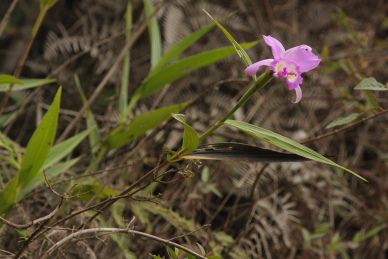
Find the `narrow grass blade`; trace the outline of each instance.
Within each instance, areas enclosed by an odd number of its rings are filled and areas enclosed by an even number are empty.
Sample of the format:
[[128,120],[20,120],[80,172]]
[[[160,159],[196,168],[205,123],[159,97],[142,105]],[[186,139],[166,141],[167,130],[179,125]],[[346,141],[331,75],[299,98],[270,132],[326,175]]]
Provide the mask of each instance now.
[[7,84],[14,83],[23,84],[20,80],[10,75],[0,75],[0,84]]
[[[0,216],[4,217],[8,214],[9,214],[10,210],[14,204],[15,203],[18,190],[19,180],[19,174],[16,174],[16,176],[10,180],[3,190],[0,194],[0,205],[1,203],[0,210]],[[4,223],[0,222],[0,229],[3,224]]]
[[34,179],[41,169],[46,160],[47,157],[54,142],[57,128],[59,114],[61,93],[62,93],[62,88],[59,88],[52,104],[50,108],[44,116],[40,124],[33,134],[26,148],[26,152],[25,152],[19,173],[20,177],[19,187],[22,188],[32,181]]
[[[233,47],[225,47],[205,52],[195,55],[189,57],[182,60],[178,61],[171,65],[164,68],[152,75],[135,91],[133,99],[136,100],[143,98],[152,94],[160,90],[166,85],[175,81],[187,74],[199,68],[209,65],[229,56],[233,55],[235,51]],[[253,42],[247,43],[240,45],[245,49],[252,47],[258,43],[257,41]]]
[[172,114],[173,118],[177,120],[183,125],[184,129],[184,134],[183,138],[182,151],[183,151],[182,155],[191,153],[198,147],[199,143],[199,139],[198,134],[191,126],[186,123],[186,119],[185,115],[181,114]]
[[180,104],[166,107],[165,107],[145,113],[135,117],[129,122],[124,124],[120,124],[113,130],[110,133],[104,141],[103,140],[102,146],[108,148],[109,150],[113,149],[118,148],[131,142],[140,136],[144,135],[147,131],[156,127],[161,123],[171,118],[171,113],[177,113],[191,103],[191,101]]
[[179,57],[179,55],[183,53],[185,50],[191,46],[207,33],[211,30],[217,25],[213,24],[212,24],[196,31],[187,37],[176,44],[166,53],[163,56],[159,61],[157,65],[156,65],[151,73],[152,74],[153,74],[158,71],[174,59]]
[[243,47],[238,43],[226,29],[218,22],[205,10],[203,10],[216,24],[224,33],[230,41],[234,47],[236,51],[247,67],[248,66],[252,64],[252,62],[248,55],[245,51]]
[[[128,105],[128,94],[129,88],[130,66],[130,52],[128,52],[125,56],[123,62],[122,78],[121,83],[119,99],[119,109],[120,115],[124,115]],[[132,22],[133,17],[132,16],[132,2],[128,1],[127,5],[126,16],[126,42],[129,42],[131,36]]]
[[[16,83],[12,88],[12,91],[16,91],[28,89],[44,85],[52,83],[56,81],[55,79],[23,79],[18,81],[20,81],[20,83]],[[7,92],[9,88],[9,84],[0,82],[0,92]]]
[[304,157],[312,160],[331,165],[342,169],[351,173],[361,179],[367,182],[367,180],[356,173],[348,169],[337,164],[329,159],[310,149],[290,139],[271,131],[243,122],[232,120],[227,120],[225,123],[235,127],[255,137],[273,145],[281,148],[290,152]]
[[[162,56],[162,44],[159,26],[157,18],[154,16],[148,25],[149,34],[150,38],[151,50],[151,72],[153,69],[157,64],[161,58]],[[151,1],[149,0],[143,0],[146,16],[148,17],[153,13],[154,9]]]
[[[86,112],[86,122],[88,129],[94,129],[90,132],[89,137],[89,143],[91,150],[91,152],[94,156],[97,152],[98,153],[101,140],[101,136],[99,132],[98,125],[91,110],[92,109],[87,109]],[[82,89],[81,83],[80,82],[78,76],[75,76],[76,86],[77,84],[77,89],[79,90],[83,103],[85,104],[87,103],[87,99]]]
[[86,130],[60,143],[52,147],[43,166],[44,169],[49,167],[53,165],[61,160],[71,152],[73,151],[75,147],[79,145],[92,131],[95,128],[90,128]]

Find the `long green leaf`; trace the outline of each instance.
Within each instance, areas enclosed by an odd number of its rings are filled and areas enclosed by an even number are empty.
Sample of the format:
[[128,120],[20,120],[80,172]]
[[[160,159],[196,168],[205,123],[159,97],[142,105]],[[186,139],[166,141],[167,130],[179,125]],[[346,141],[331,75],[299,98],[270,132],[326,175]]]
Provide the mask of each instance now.
[[27,185],[38,174],[42,167],[47,157],[54,142],[55,138],[58,120],[60,105],[60,101],[62,90],[62,88],[60,87],[50,108],[45,115],[42,120],[40,124],[33,134],[27,146],[26,151],[23,157],[20,172],[19,170],[20,178],[19,187],[23,187]]
[[175,58],[176,58],[188,48],[191,46],[202,37],[217,25],[214,24],[210,25],[196,31],[176,44],[166,53],[163,56],[159,61],[157,65],[154,68],[151,74],[153,74],[159,70],[166,65]]
[[111,149],[118,148],[131,142],[140,136],[144,135],[147,131],[154,128],[164,121],[170,119],[172,113],[177,113],[191,103],[190,101],[176,105],[165,107],[145,113],[135,117],[128,123],[124,124],[120,124],[113,130],[111,132],[103,142],[101,146]]
[[[14,91],[23,90],[40,86],[55,82],[57,80],[53,79],[21,79],[23,80],[18,80],[22,82],[21,83],[17,83],[13,85],[12,91]],[[9,87],[9,84],[0,84],[0,92],[4,92],[8,91]]]
[[234,47],[236,51],[247,67],[248,66],[252,64],[252,62],[248,55],[245,51],[243,47],[238,43],[226,29],[218,22],[205,10],[203,10],[216,24],[224,33],[230,41]]
[[351,173],[361,179],[367,182],[367,180],[354,172],[348,169],[337,164],[329,159],[310,149],[292,140],[281,135],[254,125],[243,122],[232,120],[227,120],[225,123],[235,127],[253,136],[273,145],[281,148],[290,152],[307,158],[316,161],[334,166],[342,169]]
[[[130,69],[130,52],[129,52],[127,53],[126,53],[123,61],[123,65],[121,83],[119,99],[119,103],[118,103],[120,115],[124,116],[125,114],[126,109],[128,105],[128,93],[129,89]],[[126,43],[128,43],[131,37],[132,21],[133,20],[132,13],[133,9],[132,8],[132,2],[128,0],[127,6],[125,22],[126,20]]]
[[3,74],[1,75],[0,76],[0,84],[7,84],[14,83],[23,84],[20,80],[10,75],[7,75]]
[[191,153],[198,147],[199,143],[199,139],[198,134],[191,126],[186,123],[186,119],[185,115],[181,114],[173,114],[172,116],[182,124],[184,128],[184,132],[182,148],[183,151],[182,155],[189,154]]
[[[4,217],[9,213],[11,208],[14,204],[15,203],[18,189],[19,179],[19,174],[18,174],[13,178],[11,179],[0,194],[0,205],[1,203],[0,210],[0,216]],[[0,227],[3,225],[0,221]]]
[[[156,17],[154,16],[151,20],[148,25],[149,35],[150,35],[151,51],[151,71],[156,66],[162,56],[162,44],[159,26],[158,22]],[[153,13],[154,9],[151,1],[149,0],[143,0],[146,16],[148,17]]]
[[47,168],[58,162],[66,156],[72,151],[73,151],[76,146],[83,140],[87,137],[94,128],[90,128],[86,130],[62,142],[52,147],[45,161],[43,168]]
[[[156,92],[161,89],[166,85],[173,82],[187,74],[197,69],[213,63],[217,61],[232,55],[236,52],[233,47],[225,47],[205,52],[195,55],[189,57],[179,61],[171,65],[164,68],[152,75],[135,91],[133,99],[137,100],[144,97],[148,96]],[[245,49],[252,47],[258,43],[258,41],[247,43],[240,45]]]

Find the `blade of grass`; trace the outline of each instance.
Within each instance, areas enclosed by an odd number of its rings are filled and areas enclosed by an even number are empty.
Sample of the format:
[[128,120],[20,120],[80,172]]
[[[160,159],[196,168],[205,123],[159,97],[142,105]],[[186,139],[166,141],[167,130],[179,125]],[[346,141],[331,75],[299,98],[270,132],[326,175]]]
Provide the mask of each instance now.
[[20,178],[19,187],[22,188],[28,184],[39,172],[44,164],[53,145],[55,138],[58,121],[62,88],[60,87],[58,91],[50,108],[44,116],[40,124],[33,134],[26,148],[26,151],[23,157],[20,172],[19,170]]
[[367,180],[356,173],[348,169],[337,164],[329,159],[314,151],[292,140],[274,132],[259,127],[251,124],[239,121],[231,120],[227,120],[225,123],[237,128],[255,137],[273,145],[281,148],[290,152],[307,158],[316,161],[334,166],[349,172],[361,179],[367,182]]
[[[91,149],[91,153],[94,155],[98,153],[99,148],[101,140],[101,134],[100,136],[98,125],[90,108],[88,108],[85,113],[86,115],[86,121],[88,129],[93,129],[91,133],[90,131],[89,138],[89,144]],[[81,84],[77,75],[75,77],[75,81],[78,89],[80,93],[84,106],[87,102],[87,99],[82,89],[82,88]]]
[[246,65],[247,66],[251,65],[252,63],[252,62],[248,55],[245,51],[243,47],[238,43],[226,29],[218,22],[205,10],[203,10],[216,24],[224,33],[230,41],[234,47],[240,57]]
[[[130,52],[128,51],[125,55],[123,62],[122,78],[119,99],[119,111],[122,116],[125,114],[126,108],[128,105],[127,101],[128,99],[129,81],[130,71]],[[127,5],[126,16],[126,43],[128,43],[130,39],[131,35],[132,23],[133,16],[132,18],[132,2],[128,1]]]
[[202,37],[216,26],[215,24],[211,24],[211,25],[205,27],[201,29],[196,31],[173,46],[170,50],[165,53],[158,63],[154,68],[151,73],[151,75],[163,68],[166,65],[172,60],[177,57],[196,42]]
[[132,121],[126,124],[120,124],[113,130],[110,133],[104,141],[103,140],[102,146],[111,150],[115,148],[118,148],[129,143],[140,136],[144,135],[147,131],[156,127],[161,123],[171,118],[171,114],[178,112],[190,104],[192,101],[187,102],[176,105],[165,107],[159,109],[144,113],[140,115],[133,118]]
[[[143,98],[152,94],[160,90],[166,85],[175,81],[187,74],[199,68],[209,65],[229,56],[233,55],[235,52],[233,47],[224,47],[191,56],[182,60],[178,61],[173,64],[162,69],[154,74],[150,77],[135,91],[134,96],[138,98]],[[247,49],[254,46],[259,42],[256,41],[243,44],[242,43],[242,47]]]
[[[149,34],[150,38],[151,50],[151,72],[153,69],[157,64],[161,58],[162,56],[162,44],[159,26],[156,16],[154,16],[148,25]],[[154,9],[151,1],[149,0],[143,0],[146,16],[149,17],[154,11]]]
[[[15,83],[12,89],[12,91],[16,91],[28,89],[44,85],[52,83],[56,81],[55,79],[23,79],[21,80],[17,80],[21,82],[19,83]],[[4,83],[0,82],[0,92],[5,92],[9,90],[9,85]]]

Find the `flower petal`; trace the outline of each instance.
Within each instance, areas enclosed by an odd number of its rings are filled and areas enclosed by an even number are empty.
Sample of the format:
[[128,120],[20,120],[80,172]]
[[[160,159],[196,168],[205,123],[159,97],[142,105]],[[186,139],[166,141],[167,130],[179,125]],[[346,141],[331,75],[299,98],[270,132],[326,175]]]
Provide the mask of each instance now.
[[281,58],[283,54],[285,51],[285,49],[281,43],[276,39],[270,36],[267,36],[263,35],[263,37],[267,45],[268,45],[272,48],[272,52],[275,59]]
[[283,54],[283,58],[288,59],[298,64],[302,73],[313,69],[317,67],[321,61],[315,54],[309,51],[309,49],[306,49],[307,45],[303,45],[301,46],[295,47],[288,50]]
[[249,66],[245,69],[245,73],[250,76],[254,77],[259,68],[264,65],[265,66],[270,66],[270,64],[275,60],[271,59],[267,59],[255,63]]
[[299,86],[294,89],[296,93],[296,100],[291,103],[296,103],[300,102],[300,101],[302,98],[302,91],[300,87]]

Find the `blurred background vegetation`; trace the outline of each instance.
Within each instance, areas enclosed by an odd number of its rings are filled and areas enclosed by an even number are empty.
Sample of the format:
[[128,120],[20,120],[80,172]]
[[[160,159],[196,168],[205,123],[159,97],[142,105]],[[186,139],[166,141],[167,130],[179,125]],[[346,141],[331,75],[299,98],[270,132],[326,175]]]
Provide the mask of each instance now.
[[[210,1],[186,0],[154,1],[94,0],[59,0],[46,14],[18,78],[56,79],[56,81],[33,88],[12,92],[0,118],[0,192],[18,172],[25,149],[35,130],[52,103],[60,85],[63,89],[56,136],[57,143],[88,130],[77,145],[45,172],[52,188],[61,194],[73,197],[64,201],[60,210],[46,226],[54,225],[69,231],[55,229],[39,232],[37,224],[17,231],[6,223],[0,230],[0,258],[11,258],[20,251],[26,239],[32,241],[23,251],[25,258],[38,258],[49,248],[84,223],[95,212],[91,209],[65,219],[73,213],[91,207],[125,189],[157,165],[165,146],[176,151],[180,149],[184,128],[176,121],[162,121],[152,130],[118,144],[107,144],[106,140],[123,120],[130,122],[137,115],[193,100],[183,111],[189,124],[201,134],[227,113],[253,80],[244,74],[245,66],[236,54],[205,66],[163,85],[159,91],[139,99],[127,113],[126,107],[159,59],[181,40],[213,22],[202,10],[203,8],[217,20],[237,10],[235,14],[221,23],[239,43],[261,40],[263,35],[270,35],[278,39],[288,48],[303,44],[309,45],[323,60],[319,67],[305,75],[302,86],[304,97],[300,104],[291,104],[294,95],[282,80],[274,80],[237,112],[234,118],[271,130],[302,143],[365,177],[368,183],[336,168],[312,162],[283,163],[266,165],[258,163],[208,161],[175,164],[176,173],[166,174],[162,180],[154,181],[130,198],[120,200],[108,208],[86,227],[124,227],[130,223],[131,228],[184,245],[200,253],[199,243],[207,253],[225,258],[388,258],[388,156],[387,117],[384,113],[388,100],[386,91],[374,91],[375,103],[368,98],[368,93],[353,89],[365,78],[373,77],[384,85],[388,82],[388,3],[384,0],[369,1],[359,0],[300,1],[262,0]],[[33,29],[40,6],[38,1],[24,0],[3,0],[1,4],[0,73],[13,75]],[[115,234],[81,239],[62,248],[58,258],[151,258],[150,254],[170,257],[162,243],[136,236]],[[3,213],[12,223],[25,224],[50,214],[62,199],[41,181],[19,196],[11,209]],[[230,45],[222,31],[215,27],[172,61]],[[205,142],[239,142],[275,149],[267,144],[227,127],[223,127],[211,135]],[[146,17],[160,5],[156,17],[134,42],[123,63],[112,70],[121,52],[141,29]],[[261,42],[247,51],[253,62],[271,57],[270,48]],[[97,88],[97,96],[79,120],[74,120]],[[338,126],[327,128],[330,123],[341,117],[345,117]],[[67,127],[74,122],[74,127],[64,134]],[[32,233],[41,233],[36,239],[31,239]],[[7,92],[2,90],[0,97],[4,100]],[[105,81],[104,88],[97,87]]]

